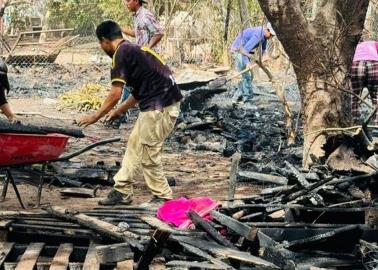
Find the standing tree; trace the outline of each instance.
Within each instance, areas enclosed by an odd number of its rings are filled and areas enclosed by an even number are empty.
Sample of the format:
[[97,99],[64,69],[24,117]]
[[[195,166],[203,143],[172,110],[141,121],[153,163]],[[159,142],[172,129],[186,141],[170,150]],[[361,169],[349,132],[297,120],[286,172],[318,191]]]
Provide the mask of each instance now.
[[366,17],[365,26],[365,32],[363,36],[364,40],[377,40],[378,38],[378,0],[370,0],[370,2]]
[[341,91],[348,88],[348,74],[351,64],[355,48],[360,38],[362,33],[369,0],[320,0],[313,20],[308,20],[305,16],[300,0],[258,0],[263,11],[276,30],[277,35],[292,63],[296,74],[302,100],[304,131],[304,167],[312,164],[312,157],[321,158],[331,154],[324,149],[328,139],[326,135],[317,131],[332,128],[346,127],[351,124],[348,109],[350,105],[350,96]]

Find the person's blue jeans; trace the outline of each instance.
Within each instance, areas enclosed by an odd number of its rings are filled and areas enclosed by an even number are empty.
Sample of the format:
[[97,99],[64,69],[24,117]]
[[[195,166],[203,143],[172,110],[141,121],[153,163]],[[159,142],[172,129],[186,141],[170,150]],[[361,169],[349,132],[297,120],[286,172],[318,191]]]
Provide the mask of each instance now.
[[[238,88],[235,92],[233,98],[233,102],[237,102],[241,97],[243,101],[249,101],[252,99],[253,95],[253,88],[252,84],[253,78],[253,74],[251,71],[243,74],[241,80],[239,81]],[[247,66],[244,62],[243,58],[244,58],[242,54],[238,53],[234,53],[233,58],[234,56],[235,67],[238,73],[244,70]]]
[[[123,90],[120,103],[122,103],[127,100],[130,95],[130,89],[129,87],[125,85],[123,89]],[[130,111],[126,111],[126,112],[122,114],[121,119],[121,123],[126,123],[130,113],[128,112]]]
[[126,84],[123,89],[123,91],[121,99],[121,103],[122,103],[127,100],[130,95],[130,90],[128,86],[127,88]]

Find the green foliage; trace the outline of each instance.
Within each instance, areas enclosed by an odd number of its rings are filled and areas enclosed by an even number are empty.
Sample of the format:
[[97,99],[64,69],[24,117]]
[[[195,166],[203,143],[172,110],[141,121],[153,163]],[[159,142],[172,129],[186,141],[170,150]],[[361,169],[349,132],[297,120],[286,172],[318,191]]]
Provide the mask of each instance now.
[[[225,17],[228,0],[209,0],[205,1],[195,0],[153,0],[153,10],[158,16],[162,16],[181,11],[188,11],[193,18],[196,24],[203,24],[201,36],[212,41],[210,43],[213,59],[220,62],[227,51],[228,52],[232,41],[237,34],[241,31],[243,27],[241,23],[239,7],[237,0],[233,0],[228,33],[228,39],[226,43],[223,38],[224,37]],[[97,24],[106,19],[113,19],[123,26],[132,25],[132,15],[124,5],[123,0],[49,0],[50,22],[50,28],[63,27],[67,27],[74,28],[77,33],[84,35],[90,35],[94,33]],[[246,0],[248,5],[248,10],[251,24],[256,26],[264,24],[264,17],[257,0]]]
[[[26,30],[27,23],[24,16],[23,15],[20,11],[20,9],[13,9],[10,14],[11,19],[13,27],[22,31]],[[22,8],[28,8],[28,5],[22,5]]]
[[251,21],[253,25],[257,25],[261,24],[262,20],[264,16],[259,4],[257,0],[248,0],[249,13],[250,15]]
[[132,22],[132,16],[131,14],[124,5],[122,0],[100,0],[100,7],[103,13],[102,12],[102,17],[106,19],[112,19],[118,22],[119,24],[124,25],[130,25]]
[[49,21],[52,28],[57,27],[67,27],[74,28],[77,33],[85,35],[86,34],[93,34],[97,25],[102,21],[106,19],[113,19],[122,25],[131,21],[131,14],[127,11],[122,2],[122,0],[70,0],[60,1],[56,0],[49,2],[49,6],[50,16]]

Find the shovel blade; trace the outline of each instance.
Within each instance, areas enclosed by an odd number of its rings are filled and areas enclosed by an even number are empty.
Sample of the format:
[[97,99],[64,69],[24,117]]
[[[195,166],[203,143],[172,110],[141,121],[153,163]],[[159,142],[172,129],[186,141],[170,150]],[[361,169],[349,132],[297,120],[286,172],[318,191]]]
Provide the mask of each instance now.
[[222,87],[227,83],[227,79],[225,78],[220,78],[218,79],[217,79],[209,83],[209,89],[218,89]]

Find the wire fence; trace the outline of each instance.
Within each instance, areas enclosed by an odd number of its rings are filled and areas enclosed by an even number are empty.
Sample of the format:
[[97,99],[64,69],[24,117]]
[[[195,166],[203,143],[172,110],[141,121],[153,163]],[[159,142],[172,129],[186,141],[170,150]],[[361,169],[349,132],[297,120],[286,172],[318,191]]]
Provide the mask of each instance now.
[[76,35],[72,35],[72,29],[62,29],[60,30],[55,30],[32,32],[23,32],[14,37],[4,37],[0,40],[1,46],[1,57],[10,65],[16,67],[25,67],[42,66],[56,64],[86,64],[101,63],[105,58],[98,45],[97,39],[93,36],[87,36],[83,37]]
[[[31,32],[22,32],[16,36],[4,37],[0,37],[0,49],[1,57],[10,65],[16,67],[24,67],[43,66],[55,64],[66,65],[72,64],[75,65],[99,65],[109,63],[110,59],[101,49],[98,43],[97,39],[94,35],[86,36],[71,35],[72,29],[62,29],[60,30],[55,30]],[[180,66],[186,63],[201,64],[205,64],[213,60],[211,48],[211,40],[181,37],[167,37],[162,43],[162,49],[161,53],[168,63],[175,66]]]

